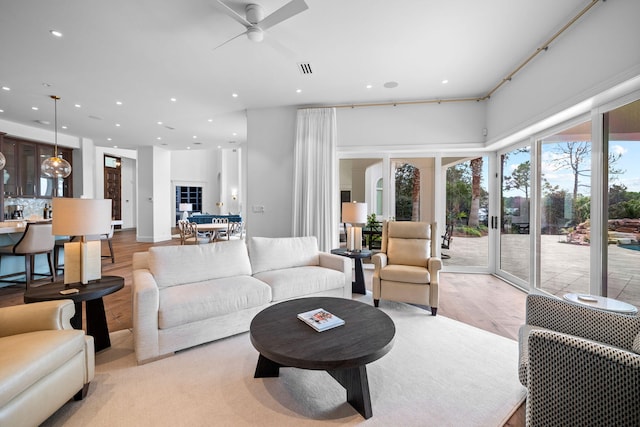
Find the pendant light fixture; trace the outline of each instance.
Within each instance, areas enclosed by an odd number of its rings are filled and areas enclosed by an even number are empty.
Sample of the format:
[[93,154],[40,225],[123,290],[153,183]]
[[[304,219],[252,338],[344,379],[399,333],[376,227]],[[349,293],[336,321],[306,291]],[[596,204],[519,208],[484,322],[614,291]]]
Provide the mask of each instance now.
[[41,171],[45,176],[55,178],[67,178],[71,173],[71,166],[68,161],[58,156],[57,131],[57,101],[61,98],[51,94],[50,98],[54,100],[54,144],[55,142],[54,151],[54,156],[44,160],[41,166]]

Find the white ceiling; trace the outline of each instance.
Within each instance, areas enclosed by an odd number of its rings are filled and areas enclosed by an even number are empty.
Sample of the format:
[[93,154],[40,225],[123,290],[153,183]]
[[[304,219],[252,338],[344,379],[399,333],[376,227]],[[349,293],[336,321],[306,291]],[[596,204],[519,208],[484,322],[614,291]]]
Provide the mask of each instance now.
[[[19,0],[0,0],[0,85],[12,90],[0,90],[0,119],[53,130],[53,94],[61,97],[58,106],[58,124],[69,128],[59,132],[89,138],[97,145],[133,148],[142,145],[158,145],[169,149],[208,148],[246,140],[245,109],[295,105],[321,105],[431,99],[483,97],[585,6],[589,0],[394,0],[306,0],[309,9],[269,29],[262,44],[240,37],[214,51],[214,47],[246,30],[214,6],[215,0]],[[289,0],[259,0],[267,16]],[[227,0],[227,4],[241,14],[249,1]],[[296,64],[311,63],[312,75],[303,75]],[[53,37],[49,31],[54,29],[64,33],[62,38]],[[385,82],[397,81],[397,88],[384,88]]]

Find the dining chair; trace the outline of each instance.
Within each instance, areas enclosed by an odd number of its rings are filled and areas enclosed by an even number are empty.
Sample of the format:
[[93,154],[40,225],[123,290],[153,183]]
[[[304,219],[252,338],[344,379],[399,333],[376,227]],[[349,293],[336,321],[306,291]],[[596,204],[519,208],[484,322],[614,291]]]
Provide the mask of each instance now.
[[[55,238],[52,232],[52,223],[28,223],[21,238],[15,245],[0,246],[0,260],[5,256],[23,256],[25,260],[25,285],[28,290],[36,275],[50,277],[53,283],[56,279],[56,272],[53,261],[53,253],[55,245]],[[47,254],[50,275],[34,273],[35,258],[36,254]],[[17,272],[15,275],[22,274]]]
[[223,230],[214,231],[212,235],[210,241],[219,240],[225,236],[229,241],[230,230],[231,232],[230,228],[232,223],[230,223],[228,218],[218,218],[214,217],[213,219],[212,217],[212,223],[217,224],[224,224],[228,225],[226,230],[222,229]]

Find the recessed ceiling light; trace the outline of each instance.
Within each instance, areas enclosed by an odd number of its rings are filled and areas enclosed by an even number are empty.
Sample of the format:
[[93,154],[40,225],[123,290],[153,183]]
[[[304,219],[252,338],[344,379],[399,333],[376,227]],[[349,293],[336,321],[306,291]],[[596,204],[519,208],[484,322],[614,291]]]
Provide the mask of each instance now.
[[82,105],[78,104],[73,105],[77,108],[81,108],[81,106]]
[[296,89],[296,93],[300,93],[303,91],[300,89]]
[[371,84],[367,84],[366,87],[366,89],[371,89],[373,86]]
[[108,137],[110,138],[107,138],[107,141],[112,141],[112,138]]
[[68,127],[64,125],[60,127],[63,129],[67,129]]
[[30,108],[33,109],[31,110],[37,111],[38,109],[39,108],[34,106]]
[[116,127],[120,127],[121,125],[118,123],[115,124]]
[[118,148],[118,146],[116,145],[114,145],[113,148]]
[[160,137],[155,138],[158,140],[162,140],[162,138]]
[[397,82],[393,81],[389,81],[389,82],[384,83],[384,87],[387,88],[396,88],[399,84]]
[[232,93],[232,97],[237,98],[238,96],[238,94],[236,93]]
[[235,132],[232,133],[233,136],[237,136],[237,133]]
[[176,102],[177,100],[177,99],[172,97],[171,99],[170,97],[171,102]]
[[191,138],[196,139],[197,139],[197,135],[196,137],[195,135]]
[[189,146],[188,145],[187,150],[190,150],[192,148]]
[[120,101],[116,101],[116,105],[122,106],[120,105],[124,104]]
[[12,90],[10,88],[6,86],[2,86],[2,90],[8,91]]
[[0,113],[4,113],[4,110],[0,109]]
[[62,37],[62,33],[60,31],[54,30],[50,30],[50,32],[53,36],[58,37]]
[[442,84],[447,84],[449,82],[448,79],[443,79],[442,82]]
[[221,146],[219,145],[216,147],[219,149],[221,149]]
[[158,121],[157,123],[158,125],[162,125],[164,123],[162,121]]
[[208,122],[213,122],[213,119],[209,118],[211,119],[208,119]]

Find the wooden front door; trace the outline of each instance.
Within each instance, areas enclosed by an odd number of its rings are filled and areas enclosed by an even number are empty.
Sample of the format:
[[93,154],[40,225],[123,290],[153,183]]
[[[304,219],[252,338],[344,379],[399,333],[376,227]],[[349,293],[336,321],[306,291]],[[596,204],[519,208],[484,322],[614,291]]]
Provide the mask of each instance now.
[[[107,199],[112,199],[112,219],[117,220],[121,220],[121,158],[105,155],[104,158],[104,197]],[[120,228],[120,226],[116,226],[116,228]]]

